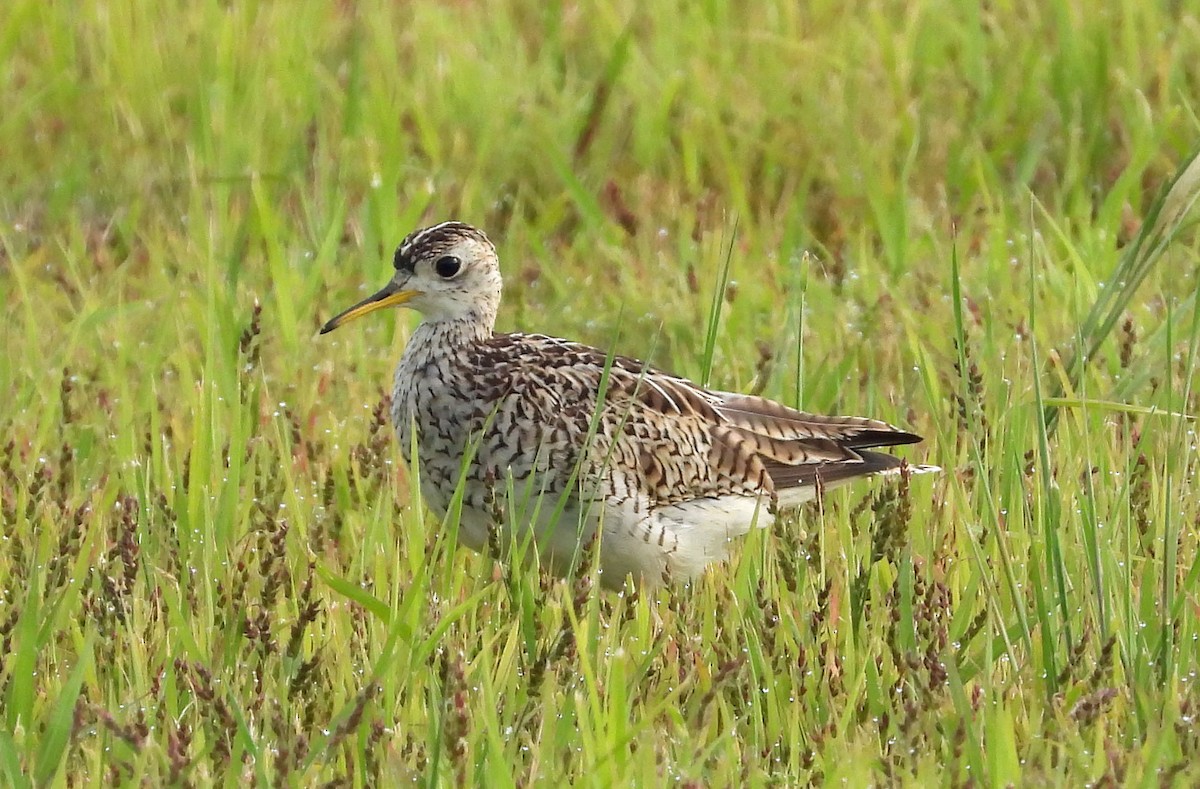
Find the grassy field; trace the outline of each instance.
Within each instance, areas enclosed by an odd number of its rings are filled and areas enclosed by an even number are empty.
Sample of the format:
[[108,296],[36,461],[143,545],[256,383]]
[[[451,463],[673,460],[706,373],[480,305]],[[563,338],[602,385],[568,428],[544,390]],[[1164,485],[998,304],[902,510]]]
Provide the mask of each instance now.
[[[1200,783],[1200,496],[1196,496],[1200,245],[1181,213],[1195,172],[1156,202],[1200,140],[1200,10],[1195,3],[914,1],[605,4],[268,2],[60,3],[8,0],[0,5],[0,347],[0,785],[562,785],[1143,785]],[[379,316],[318,339],[319,323],[386,280],[393,245],[417,225],[454,217],[483,226],[499,244],[508,281],[500,328],[544,331],[611,347],[724,389],[757,391],[810,410],[875,415],[928,437],[907,456],[947,469],[900,485],[862,484],[745,543],[735,560],[689,588],[619,595],[501,568],[452,544],[415,497],[384,416],[392,369],[417,316]]]

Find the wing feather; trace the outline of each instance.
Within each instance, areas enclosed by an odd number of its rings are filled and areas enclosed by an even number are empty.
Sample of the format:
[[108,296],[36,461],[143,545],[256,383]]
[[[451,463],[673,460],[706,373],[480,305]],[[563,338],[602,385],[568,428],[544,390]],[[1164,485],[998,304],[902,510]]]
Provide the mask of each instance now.
[[[548,388],[569,380],[578,394],[580,381],[594,382],[593,393],[598,393],[601,379],[608,378],[603,408],[612,411],[625,432],[614,440],[628,442],[629,456],[637,459],[635,472],[652,501],[675,504],[687,500],[733,494],[776,497],[786,491],[795,491],[785,499],[798,500],[798,489],[836,483],[857,477],[892,472],[902,464],[900,458],[870,449],[917,443],[922,437],[875,419],[806,413],[764,398],[721,391],[710,391],[630,357],[612,356],[592,347],[542,335],[497,335],[493,342],[512,351],[490,361],[505,368],[533,370]],[[574,408],[597,403],[571,403]]]

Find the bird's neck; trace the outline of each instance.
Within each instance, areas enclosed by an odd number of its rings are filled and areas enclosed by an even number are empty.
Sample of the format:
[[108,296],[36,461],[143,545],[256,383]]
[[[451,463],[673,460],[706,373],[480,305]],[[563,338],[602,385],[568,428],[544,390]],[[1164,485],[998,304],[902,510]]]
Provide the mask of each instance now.
[[406,355],[434,355],[485,340],[492,336],[495,319],[495,314],[481,315],[473,312],[465,316],[452,318],[426,319],[415,330],[406,347]]

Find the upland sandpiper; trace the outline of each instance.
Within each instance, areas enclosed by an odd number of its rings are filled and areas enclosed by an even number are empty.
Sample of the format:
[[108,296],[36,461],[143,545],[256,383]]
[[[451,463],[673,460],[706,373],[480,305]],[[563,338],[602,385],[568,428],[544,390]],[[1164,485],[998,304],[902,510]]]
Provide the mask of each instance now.
[[557,574],[568,574],[599,532],[598,562],[603,586],[620,587],[629,575],[642,586],[696,577],[711,563],[725,559],[732,539],[773,523],[777,512],[813,499],[820,491],[859,477],[901,472],[901,459],[870,449],[916,443],[922,438],[875,419],[811,415],[760,397],[705,389],[632,358],[610,355],[593,347],[543,335],[493,332],[503,288],[497,250],[482,230],[452,220],[409,234],[394,253],[395,274],[384,288],[325,323],[322,333],[381,308],[407,305],[425,317],[410,338],[395,373],[392,412],[400,450],[410,464],[415,453],[422,497],[442,517],[461,492],[458,539],[474,550],[522,544]]

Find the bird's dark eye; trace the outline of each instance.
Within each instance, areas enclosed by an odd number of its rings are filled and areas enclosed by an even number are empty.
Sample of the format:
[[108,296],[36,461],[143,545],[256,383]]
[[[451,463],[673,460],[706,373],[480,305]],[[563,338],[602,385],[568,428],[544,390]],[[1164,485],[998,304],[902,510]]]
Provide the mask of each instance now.
[[460,259],[454,256],[447,255],[439,258],[435,263],[435,270],[438,275],[443,278],[448,279],[456,275],[461,270],[461,263]]

